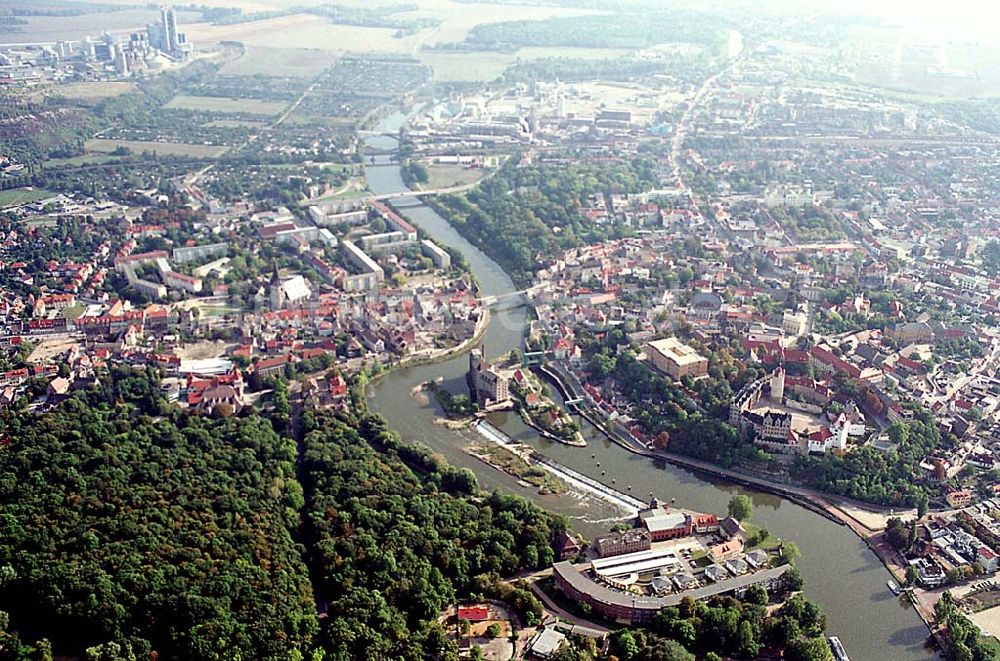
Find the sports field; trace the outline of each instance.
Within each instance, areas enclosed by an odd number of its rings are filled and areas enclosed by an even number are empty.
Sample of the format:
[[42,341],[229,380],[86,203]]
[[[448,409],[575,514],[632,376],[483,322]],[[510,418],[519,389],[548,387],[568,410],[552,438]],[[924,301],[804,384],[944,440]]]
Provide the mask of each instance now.
[[51,197],[58,194],[48,190],[36,188],[20,188],[0,191],[0,208],[13,206],[27,203]]

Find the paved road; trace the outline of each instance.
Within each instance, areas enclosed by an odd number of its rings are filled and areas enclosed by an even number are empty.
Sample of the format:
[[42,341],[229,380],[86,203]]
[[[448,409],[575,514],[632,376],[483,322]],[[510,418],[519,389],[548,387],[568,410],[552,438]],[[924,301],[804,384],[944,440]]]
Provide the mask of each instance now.
[[525,578],[530,588],[539,598],[544,604],[546,608],[560,618],[574,625],[593,629],[605,633],[609,633],[610,629],[587,620],[572,614],[558,606],[541,588],[536,582],[541,579],[552,575],[552,568],[539,571]]

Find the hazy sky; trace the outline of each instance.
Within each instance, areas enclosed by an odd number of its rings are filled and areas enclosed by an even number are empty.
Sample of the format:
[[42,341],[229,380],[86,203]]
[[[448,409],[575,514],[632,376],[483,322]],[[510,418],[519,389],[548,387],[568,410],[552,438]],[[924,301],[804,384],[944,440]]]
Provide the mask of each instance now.
[[948,40],[967,41],[976,41],[1000,37],[1000,3],[995,0],[950,0],[946,2],[923,0],[841,0],[834,2],[823,0],[814,0],[814,4],[839,14],[850,14],[870,16],[886,20],[920,32],[922,36],[933,37],[937,35]]

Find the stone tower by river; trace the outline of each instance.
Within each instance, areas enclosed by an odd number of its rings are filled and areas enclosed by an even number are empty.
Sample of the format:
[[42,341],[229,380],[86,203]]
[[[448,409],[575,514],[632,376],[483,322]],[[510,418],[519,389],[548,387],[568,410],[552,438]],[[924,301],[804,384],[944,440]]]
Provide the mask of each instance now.
[[484,409],[506,402],[509,398],[509,379],[486,359],[486,347],[485,343],[469,353],[469,370],[467,376],[472,399]]

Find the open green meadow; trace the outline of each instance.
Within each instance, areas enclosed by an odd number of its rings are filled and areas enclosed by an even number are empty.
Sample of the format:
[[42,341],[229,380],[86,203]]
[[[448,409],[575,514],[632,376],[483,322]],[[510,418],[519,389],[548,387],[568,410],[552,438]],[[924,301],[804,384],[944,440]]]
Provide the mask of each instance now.
[[134,155],[144,152],[154,152],[161,156],[185,156],[197,158],[216,158],[224,153],[229,148],[225,146],[141,141],[106,139],[90,139],[85,144],[85,150],[103,153],[110,153],[122,146],[131,150]]
[[247,46],[245,54],[225,64],[219,72],[225,76],[255,76],[294,77],[310,78],[317,75],[327,68],[333,65],[338,57],[337,53],[323,49],[283,48],[271,48],[252,46]]
[[19,188],[0,191],[0,208],[14,206],[31,202],[51,197],[57,194],[57,193],[44,189],[34,188]]
[[169,109],[175,109],[234,114],[249,114],[267,116],[275,116],[282,112],[288,104],[283,101],[273,101],[253,99],[185,95],[181,94],[174,97],[165,107]]

